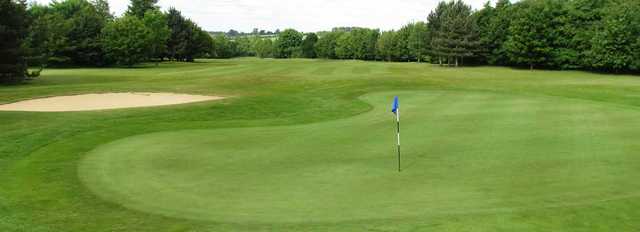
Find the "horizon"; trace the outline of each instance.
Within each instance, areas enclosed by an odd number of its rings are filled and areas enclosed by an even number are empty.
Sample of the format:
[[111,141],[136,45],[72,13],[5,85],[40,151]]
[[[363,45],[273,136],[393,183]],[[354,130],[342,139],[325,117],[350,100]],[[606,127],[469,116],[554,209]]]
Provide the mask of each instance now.
[[[335,0],[308,0],[303,3],[298,1],[292,0],[277,1],[273,0],[258,1],[246,0],[222,0],[214,2],[202,0],[187,1],[159,0],[158,4],[164,12],[173,6],[204,29],[211,32],[227,32],[231,30],[248,33],[255,28],[267,31],[283,30],[290,28],[305,32],[327,31],[337,27],[362,27],[385,30],[396,30],[410,22],[426,21],[428,15],[437,5],[440,0],[408,0],[399,2],[355,0],[347,2]],[[110,10],[115,16],[120,16],[127,10],[130,0],[109,0]],[[465,0],[464,2],[470,5],[475,9],[481,8],[488,0]],[[31,0],[43,4],[49,4],[52,0]],[[495,0],[490,1],[493,5]]]

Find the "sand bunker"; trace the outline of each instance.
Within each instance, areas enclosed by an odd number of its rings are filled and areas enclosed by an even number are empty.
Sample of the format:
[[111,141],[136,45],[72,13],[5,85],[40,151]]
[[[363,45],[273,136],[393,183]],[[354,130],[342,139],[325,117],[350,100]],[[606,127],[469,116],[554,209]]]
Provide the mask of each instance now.
[[18,111],[41,112],[57,112],[80,111],[89,111],[128,108],[157,106],[181,104],[224,99],[223,97],[167,93],[107,93],[103,94],[88,94],[82,95],[54,97],[30,100],[23,101],[10,104],[0,105],[0,111]]

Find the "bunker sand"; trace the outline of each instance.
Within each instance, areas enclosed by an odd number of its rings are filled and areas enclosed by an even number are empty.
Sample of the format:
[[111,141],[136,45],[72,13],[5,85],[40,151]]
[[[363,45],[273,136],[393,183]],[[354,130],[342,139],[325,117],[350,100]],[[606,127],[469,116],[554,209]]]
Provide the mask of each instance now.
[[145,107],[173,105],[209,101],[225,99],[225,97],[168,93],[105,93],[101,94],[90,94],[67,96],[52,97],[22,101],[10,104],[0,105],[0,111],[16,111],[39,112],[59,112],[88,111],[105,110],[129,108]]

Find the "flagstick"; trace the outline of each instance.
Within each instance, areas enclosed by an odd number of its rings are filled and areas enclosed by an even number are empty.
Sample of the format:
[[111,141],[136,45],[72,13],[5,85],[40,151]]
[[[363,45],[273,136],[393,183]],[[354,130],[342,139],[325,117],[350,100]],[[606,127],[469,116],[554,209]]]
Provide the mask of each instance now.
[[396,115],[397,121],[397,141],[398,159],[398,172],[400,172],[402,171],[401,166],[401,152],[400,133],[400,108],[398,108],[397,111]]

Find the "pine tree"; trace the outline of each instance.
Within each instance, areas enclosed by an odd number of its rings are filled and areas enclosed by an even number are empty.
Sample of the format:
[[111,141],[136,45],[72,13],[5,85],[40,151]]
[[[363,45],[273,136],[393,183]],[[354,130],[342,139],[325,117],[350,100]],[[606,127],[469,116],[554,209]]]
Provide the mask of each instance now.
[[464,63],[464,58],[477,57],[481,50],[481,45],[479,39],[479,30],[475,20],[472,16],[472,11],[470,6],[465,4],[459,0],[448,2],[441,2],[433,13],[429,14],[429,29],[431,33],[431,53],[438,58],[440,65],[445,60],[449,66],[453,63],[456,67]]
[[25,79],[27,67],[21,47],[26,33],[26,24],[27,18],[25,1],[20,1],[16,2],[12,0],[0,0],[0,24],[0,52],[0,83],[19,83]]

